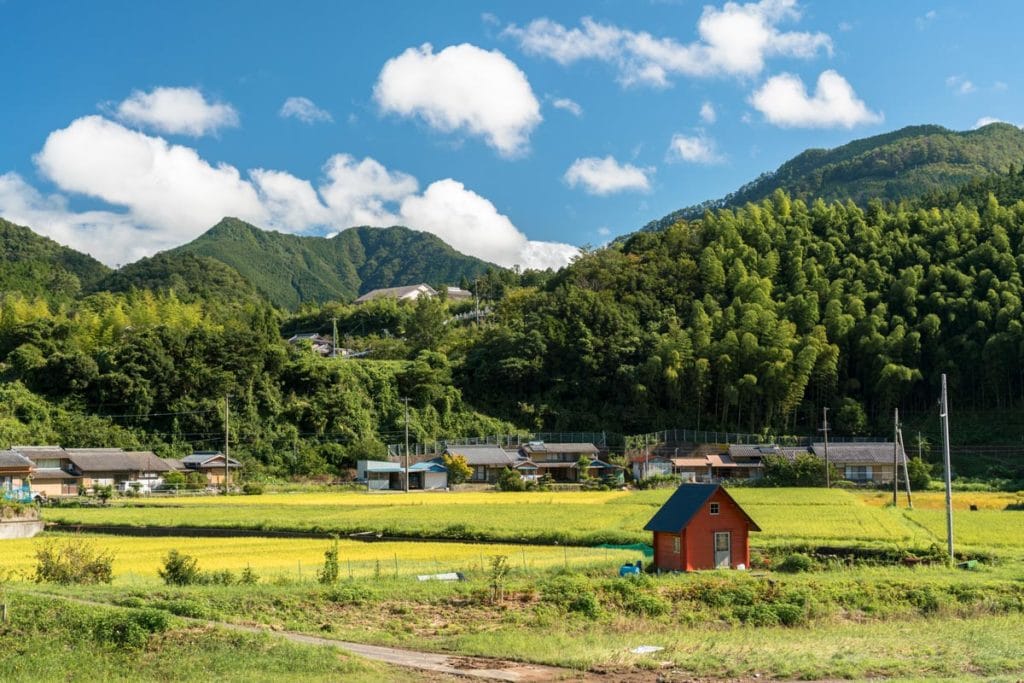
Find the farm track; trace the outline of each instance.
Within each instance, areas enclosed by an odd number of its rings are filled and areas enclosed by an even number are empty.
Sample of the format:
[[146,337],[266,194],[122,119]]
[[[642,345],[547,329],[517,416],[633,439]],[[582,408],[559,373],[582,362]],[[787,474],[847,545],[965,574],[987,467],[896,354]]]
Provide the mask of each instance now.
[[[419,651],[342,641],[299,633],[276,630],[234,623],[185,617],[177,617],[184,621],[239,632],[268,635],[305,645],[335,647],[364,658],[398,667],[414,669],[431,673],[467,678],[525,683],[538,683],[544,681],[588,681],[611,680],[605,676],[555,667],[504,660]],[[113,604],[42,592],[13,589],[13,591],[41,598],[62,600],[88,606],[125,609]],[[627,674],[625,680],[637,680]],[[616,676],[614,680],[624,680]]]

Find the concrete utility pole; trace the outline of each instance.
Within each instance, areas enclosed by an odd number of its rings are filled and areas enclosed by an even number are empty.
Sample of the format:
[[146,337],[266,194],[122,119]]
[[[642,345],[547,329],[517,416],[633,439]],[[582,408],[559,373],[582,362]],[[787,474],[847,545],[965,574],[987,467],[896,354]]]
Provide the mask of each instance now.
[[225,486],[224,490],[226,495],[228,495],[229,489],[229,441],[229,431],[230,433],[229,422],[230,417],[229,408],[229,395],[226,395],[224,401],[225,426],[224,445],[224,453],[225,467],[224,478]]
[[942,425],[944,460],[944,473],[946,496],[947,530],[947,543],[949,556],[951,562],[955,561],[954,552],[953,529],[953,515],[951,481],[951,465],[949,427],[949,414],[947,392],[947,379],[944,372],[941,376],[940,417]]
[[337,357],[337,317],[332,317],[332,357]]
[[892,501],[893,507],[897,507],[898,491],[899,461],[898,459],[899,443],[899,417],[898,408],[894,408],[894,437],[893,460],[893,484]]
[[410,447],[409,442],[409,398],[403,398],[405,405],[405,444],[404,477],[404,491],[408,493],[409,491],[409,451]]
[[823,425],[820,431],[822,431],[824,435],[824,464],[825,470],[826,488],[831,488],[830,477],[830,464],[828,450],[828,438],[829,426],[827,417],[829,409],[828,407],[823,407]]

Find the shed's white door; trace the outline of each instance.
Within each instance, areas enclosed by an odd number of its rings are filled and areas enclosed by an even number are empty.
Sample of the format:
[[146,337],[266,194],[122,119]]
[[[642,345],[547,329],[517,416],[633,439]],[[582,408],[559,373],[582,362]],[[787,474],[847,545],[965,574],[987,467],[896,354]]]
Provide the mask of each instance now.
[[731,536],[730,532],[716,532],[714,535],[715,555],[715,567],[727,569],[731,567]]

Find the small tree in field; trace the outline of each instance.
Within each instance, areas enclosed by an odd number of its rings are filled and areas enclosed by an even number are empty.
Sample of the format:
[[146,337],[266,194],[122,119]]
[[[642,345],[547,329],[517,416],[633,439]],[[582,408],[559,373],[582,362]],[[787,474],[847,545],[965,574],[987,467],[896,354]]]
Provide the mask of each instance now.
[[200,578],[200,572],[196,558],[179,552],[177,549],[172,549],[165,558],[163,567],[157,572],[167,585],[175,585],[182,586],[196,584]]
[[583,481],[590,478],[589,472],[591,460],[591,458],[586,455],[580,455],[577,461],[576,465],[578,472],[579,480]]
[[37,562],[35,577],[37,583],[47,582],[65,585],[76,584],[96,584],[112,582],[112,571],[113,553],[98,550],[91,544],[79,538],[74,538],[60,545],[54,542],[47,542],[35,551]]
[[340,573],[339,554],[339,546],[337,538],[335,538],[331,547],[324,552],[325,560],[323,567],[317,573],[318,582],[325,585],[334,584],[338,579]]
[[443,463],[448,471],[448,479],[450,484],[460,484],[466,481],[472,474],[472,469],[466,461],[465,457],[457,454],[447,454],[443,456]]
[[490,562],[490,573],[489,578],[492,591],[492,599],[496,602],[502,602],[504,598],[504,590],[506,578],[510,570],[507,556],[503,555],[496,555],[491,557]]
[[521,475],[517,470],[510,468],[505,468],[499,474],[495,484],[496,488],[501,491],[525,491],[525,484]]

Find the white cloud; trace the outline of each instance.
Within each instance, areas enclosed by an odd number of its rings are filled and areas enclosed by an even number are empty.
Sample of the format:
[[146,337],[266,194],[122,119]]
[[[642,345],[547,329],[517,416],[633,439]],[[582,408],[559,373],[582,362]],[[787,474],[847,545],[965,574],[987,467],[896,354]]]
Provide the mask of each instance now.
[[848,32],[854,30],[855,26],[852,22],[848,21],[841,21],[838,25],[838,29],[842,32]]
[[[91,254],[109,264],[125,263],[195,238],[225,216],[236,216],[261,226],[294,233],[335,231],[355,225],[386,226],[400,224],[434,233],[460,251],[506,266],[560,267],[579,251],[566,243],[531,241],[490,202],[450,177],[432,183],[421,193],[415,177],[389,169],[372,158],[357,159],[347,154],[335,154],[324,165],[322,179],[316,184],[283,171],[257,168],[244,177],[232,165],[207,163],[195,150],[126,128],[99,116],[89,116],[51,134],[35,159],[39,170],[63,193],[45,196],[13,172],[0,176],[0,215],[33,228],[62,243]],[[68,208],[69,195],[82,195],[104,201],[111,209],[77,212]]]
[[595,195],[606,195],[624,191],[646,191],[650,189],[649,177],[654,171],[650,168],[640,168],[630,164],[620,164],[611,155],[604,158],[590,157],[576,159],[564,175],[564,179],[572,188],[580,184],[587,193]]
[[983,127],[993,123],[1006,123],[1003,119],[992,117],[985,116],[978,119],[975,123],[973,127],[975,129]]
[[927,28],[929,24],[935,20],[937,16],[937,12],[934,10],[929,10],[922,16],[915,18],[915,24],[919,30],[923,30]]
[[294,118],[306,124],[312,124],[320,122],[333,122],[333,116],[327,111],[318,107],[313,101],[305,97],[290,97],[285,100],[278,114],[283,118]]
[[578,103],[571,99],[567,98],[557,98],[552,101],[552,104],[555,108],[567,111],[577,117],[581,116],[583,112],[582,108]]
[[145,127],[164,133],[202,136],[216,131],[221,128],[238,126],[239,120],[237,112],[231,105],[225,103],[209,102],[197,88],[177,87],[157,87],[149,93],[137,90],[117,106],[115,114],[119,119],[131,125]]
[[374,97],[383,111],[407,117],[418,117],[434,129],[444,132],[464,131],[468,134],[481,137],[502,156],[510,157],[525,153],[531,131],[541,121],[540,106],[524,73],[501,52],[484,50],[471,44],[450,46],[435,54],[430,43],[417,48],[411,48],[386,62],[380,73],[374,89]]
[[98,116],[88,116],[76,120],[67,127],[50,134],[35,159],[40,170],[64,191],[79,193],[127,208],[134,221],[142,225],[190,239],[225,215],[230,215],[258,222],[266,220],[268,215],[252,185],[243,179],[234,167],[224,164],[211,166],[192,148],[170,144],[162,138],[145,135]]
[[611,233],[611,229],[607,227],[600,227],[596,230],[598,234],[603,237],[609,236]]
[[600,60],[614,65],[621,84],[667,87],[673,75],[708,77],[721,75],[744,77],[757,75],[763,70],[767,59],[773,57],[811,58],[821,51],[832,53],[832,40],[827,34],[779,30],[778,23],[801,18],[795,0],[762,0],[758,2],[743,4],[728,2],[722,7],[705,6],[697,26],[698,40],[687,45],[670,38],[658,38],[646,32],[638,32],[584,18],[579,28],[568,28],[547,18],[536,19],[525,26],[509,25],[502,34],[516,40],[526,53],[550,58],[565,66],[581,60]]
[[717,113],[712,103],[705,100],[700,109],[699,114],[702,121],[708,124],[714,124],[717,118]]
[[951,89],[955,93],[959,95],[965,95],[974,92],[976,88],[972,81],[969,80],[962,76],[955,75],[947,77],[946,82],[947,87]]
[[680,134],[674,134],[670,142],[668,155],[669,161],[682,161],[701,164],[713,164],[723,161],[716,148],[715,142],[702,134],[695,136],[688,136]]
[[847,81],[834,70],[827,70],[820,75],[813,96],[809,96],[803,83],[799,77],[791,74],[782,74],[771,78],[750,96],[750,101],[753,107],[762,113],[769,122],[782,127],[840,127],[851,128],[857,125],[878,123],[883,120],[882,114],[871,111],[863,101],[859,99]]

